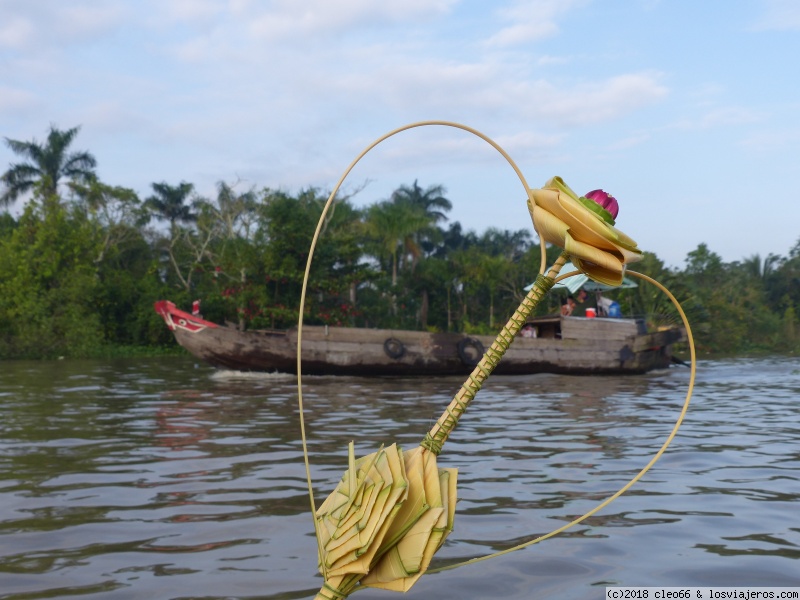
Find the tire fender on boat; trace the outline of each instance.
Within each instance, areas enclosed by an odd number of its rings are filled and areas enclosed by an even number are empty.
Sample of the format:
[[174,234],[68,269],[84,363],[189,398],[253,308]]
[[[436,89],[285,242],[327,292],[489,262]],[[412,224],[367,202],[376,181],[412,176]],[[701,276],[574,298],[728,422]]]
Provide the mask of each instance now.
[[402,358],[406,351],[404,344],[396,338],[390,337],[385,340],[383,345],[384,351],[388,357],[396,360]]
[[[484,353],[484,348],[481,342],[475,338],[465,337],[458,342],[457,347],[459,358],[464,365],[471,366],[477,365]],[[473,353],[468,350],[472,348],[476,356],[473,356]]]
[[635,354],[627,343],[619,352],[619,358],[621,366],[625,363],[635,358]]

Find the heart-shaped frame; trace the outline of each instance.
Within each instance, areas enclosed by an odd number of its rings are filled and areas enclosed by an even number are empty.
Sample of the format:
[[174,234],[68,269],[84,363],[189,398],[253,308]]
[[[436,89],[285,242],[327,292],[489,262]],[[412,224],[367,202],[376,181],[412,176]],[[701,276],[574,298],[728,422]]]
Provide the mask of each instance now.
[[[324,220],[344,181],[359,161],[369,152],[385,140],[401,132],[424,126],[445,126],[463,130],[473,134],[487,142],[504,157],[516,173],[524,188],[527,198],[529,187],[524,176],[514,161],[502,147],[486,135],[468,126],[448,121],[433,120],[412,123],[393,130],[377,139],[364,149],[349,165],[332,191],[324,207],[312,239],[303,280],[297,331],[297,390],[302,444],[310,504],[313,516],[317,512],[310,469],[308,454],[302,391],[302,342],[303,320],[309,276],[315,249],[323,228]],[[690,352],[690,377],[686,396],[680,412],[670,433],[661,447],[637,474],[616,492],[576,519],[548,533],[508,549],[447,566],[428,570],[429,573],[444,571],[489,559],[522,549],[554,536],[580,523],[595,514],[628,490],[650,469],[666,450],[674,438],[688,410],[696,376],[696,353],[692,332],[687,318],[679,302],[662,284],[643,274],[632,271],[626,271],[631,275],[653,284],[668,296],[680,315],[686,331]],[[539,273],[540,278],[544,275],[546,267],[545,241],[540,234],[542,260]],[[575,271],[558,276],[554,281],[560,281],[579,273]],[[315,521],[315,528],[319,542],[319,532]]]

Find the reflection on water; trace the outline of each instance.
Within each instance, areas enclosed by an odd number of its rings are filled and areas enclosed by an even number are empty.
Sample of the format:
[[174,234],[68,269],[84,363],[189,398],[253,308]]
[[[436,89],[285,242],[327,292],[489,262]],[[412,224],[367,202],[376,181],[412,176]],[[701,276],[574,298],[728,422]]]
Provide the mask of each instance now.
[[[187,359],[94,362],[6,363],[0,364],[0,599],[71,598],[145,599],[304,598],[313,596],[320,585],[301,449],[294,382],[292,377],[216,373]],[[501,558],[425,577],[404,597],[477,598],[598,598],[604,585],[800,585],[800,367],[790,359],[701,362],[695,396],[684,426],[666,454],[632,490],[597,515],[560,536]],[[547,376],[491,377],[446,446],[439,462],[459,468],[459,499],[454,532],[436,558],[440,566],[513,546],[563,525],[612,494],[645,465],[670,431],[685,396],[689,369],[676,368],[636,378]],[[382,443],[396,441],[409,447],[418,443],[462,382],[457,378],[428,379],[303,378],[313,476],[320,501],[345,470],[347,441],[355,439],[358,454],[369,453]],[[361,600],[394,597],[390,592],[368,591],[357,594]]]

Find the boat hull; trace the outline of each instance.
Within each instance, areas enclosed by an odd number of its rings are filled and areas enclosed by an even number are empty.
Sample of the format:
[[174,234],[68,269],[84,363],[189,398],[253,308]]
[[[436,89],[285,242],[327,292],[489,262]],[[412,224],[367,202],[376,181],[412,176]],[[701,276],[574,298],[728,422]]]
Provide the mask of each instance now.
[[[634,320],[569,318],[554,317],[533,322],[539,334],[536,338],[517,337],[495,370],[497,374],[563,373],[596,374],[644,373],[650,370],[669,367],[672,361],[671,345],[681,339],[681,330],[676,328],[644,334],[642,324]],[[463,334],[318,326],[304,326],[302,330],[302,373],[322,375],[397,376],[465,375],[471,372],[482,354],[495,341],[493,336],[467,336]],[[173,304],[162,301],[155,308],[171,328],[178,343],[194,356],[215,367],[234,370],[297,373],[297,329],[241,331],[234,327],[217,325],[176,309]]]

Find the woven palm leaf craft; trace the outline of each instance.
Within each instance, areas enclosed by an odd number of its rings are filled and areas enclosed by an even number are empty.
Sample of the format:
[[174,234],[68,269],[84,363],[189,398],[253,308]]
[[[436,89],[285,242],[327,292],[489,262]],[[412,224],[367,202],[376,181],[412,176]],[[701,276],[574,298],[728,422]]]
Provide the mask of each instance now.
[[[647,276],[627,270],[627,265],[642,258],[637,243],[614,226],[617,206],[604,195],[591,199],[576,195],[561,178],[553,177],[542,189],[531,189],[514,161],[497,143],[473,128],[446,121],[425,121],[397,128],[373,142],[350,164],[328,198],[312,241],[303,284],[298,327],[297,379],[301,432],[309,494],[319,552],[318,561],[324,582],[316,598],[320,600],[342,600],[358,588],[371,587],[406,592],[428,569],[432,558],[454,527],[457,469],[437,467],[437,458],[450,434],[541,299],[556,282],[581,272],[596,281],[612,286],[620,285],[625,274],[636,276],[660,288],[670,299],[683,319],[691,355],[689,387],[682,407],[668,438],[643,469],[618,491],[580,517],[555,530],[507,550],[436,570],[440,572],[524,548],[563,531],[590,517],[630,488],[659,459],[674,437],[688,409],[695,378],[695,352],[691,329],[680,304],[667,289]],[[476,135],[498,150],[513,168],[524,187],[528,208],[541,244],[542,264],[533,286],[419,446],[405,451],[394,443],[356,460],[352,441],[348,449],[348,467],[336,489],[317,508],[310,473],[303,406],[301,357],[303,316],[309,274],[315,248],[329,207],[349,172],[373,148],[391,136],[413,128],[432,125],[451,127]],[[560,247],[564,251],[548,269],[546,263],[545,243]],[[568,259],[578,270],[570,273],[559,274]]]

